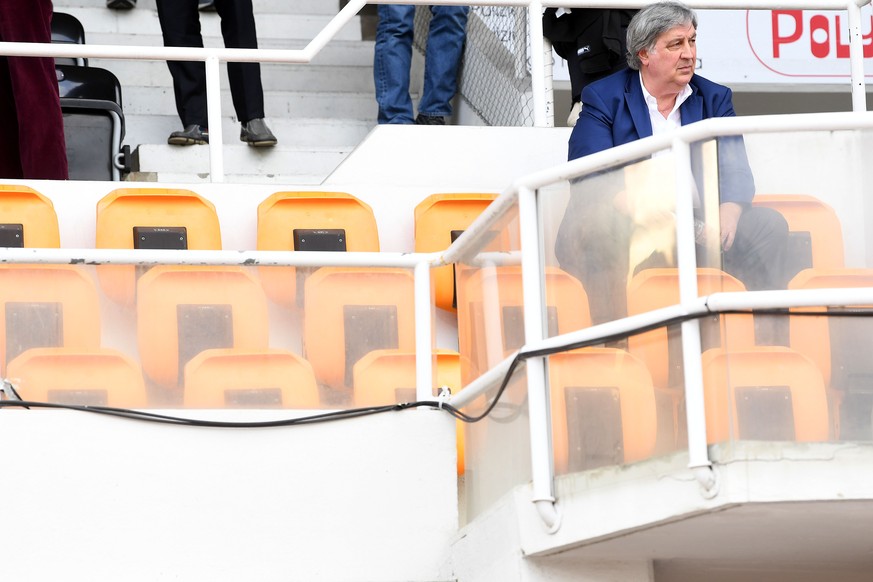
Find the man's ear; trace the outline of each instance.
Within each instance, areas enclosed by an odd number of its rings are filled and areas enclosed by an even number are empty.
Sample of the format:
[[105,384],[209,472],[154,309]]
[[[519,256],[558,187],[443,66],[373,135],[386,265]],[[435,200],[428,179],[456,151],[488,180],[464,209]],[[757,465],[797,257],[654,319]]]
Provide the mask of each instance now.
[[641,49],[637,54],[638,58],[639,58],[641,63],[645,65],[647,65],[648,64],[649,56],[647,49]]

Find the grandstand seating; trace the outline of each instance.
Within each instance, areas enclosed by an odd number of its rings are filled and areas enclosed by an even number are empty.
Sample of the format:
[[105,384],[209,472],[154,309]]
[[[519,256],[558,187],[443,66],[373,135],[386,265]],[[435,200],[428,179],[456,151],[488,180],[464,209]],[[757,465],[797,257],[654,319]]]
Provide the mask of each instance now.
[[255,278],[243,269],[234,267],[172,267],[163,266],[153,268],[139,278],[137,296],[137,334],[140,357],[144,373],[158,385],[171,390],[181,387],[185,363],[204,350],[215,348],[228,348],[263,350],[268,347],[268,323],[266,298]]
[[[414,223],[415,233],[415,252],[435,252],[445,250],[482,212],[496,197],[496,194],[480,193],[457,193],[453,194],[435,194],[427,198],[416,206]],[[431,274],[435,289],[435,302],[438,307],[448,310],[455,310],[457,305],[455,278],[453,266],[448,265],[432,269]]]
[[148,402],[143,377],[139,366],[128,357],[114,350],[97,348],[89,349],[46,347],[29,349],[8,364],[7,376],[14,384],[19,395],[23,400],[75,405],[106,406],[125,408],[144,408]]
[[728,440],[827,441],[829,434],[829,418],[827,397],[821,373],[811,360],[788,348],[772,346],[761,346],[748,350],[735,350],[713,349],[704,353],[703,362],[707,439],[710,444]]
[[[458,318],[459,348],[462,358],[462,380],[466,384],[522,346],[524,342],[523,303],[521,268],[513,266],[481,269],[461,268],[458,274]],[[558,268],[551,267],[546,269],[545,280],[545,293],[547,309],[547,337],[581,329],[591,325],[586,292],[578,280]]]
[[[375,217],[370,207],[350,194],[339,192],[278,192],[265,199],[258,208],[257,250],[311,250],[320,251],[379,252],[379,240]],[[270,299],[286,307],[303,307],[302,290],[308,271],[304,269],[265,267],[260,272],[265,291]]]
[[[123,188],[112,191],[98,202],[96,225],[96,247],[114,249],[168,249],[213,250],[221,249],[221,237],[219,221],[213,204],[192,191],[181,189],[153,188]],[[144,270],[131,266],[103,266],[98,269],[99,280],[104,291],[112,300],[124,305],[132,305],[135,297],[137,275]]]
[[0,366],[5,372],[8,362],[30,348],[43,347],[63,347],[87,349],[100,347],[101,329],[98,296],[95,284],[77,265],[5,265],[0,268],[0,347]]
[[120,83],[114,73],[102,68],[57,64],[56,71],[60,100],[64,121],[64,128],[70,179],[79,180],[120,180],[122,171],[128,167],[128,150],[122,147],[125,129]]
[[326,267],[317,270],[307,278],[303,319],[305,356],[312,365],[320,384],[328,389],[327,399],[335,395],[341,402],[349,402],[353,385],[353,367],[360,358],[373,350],[390,348],[415,352],[414,301],[414,283],[412,274],[409,270],[388,268],[334,268]]
[[207,349],[194,356],[184,367],[184,406],[190,408],[319,408],[319,396],[315,377],[311,367],[305,360],[295,354],[283,350]]
[[60,244],[58,219],[52,201],[35,190],[26,186],[0,184],[0,246],[13,247],[58,248]]
[[563,473],[590,469],[605,465],[620,464],[648,458],[655,450],[657,431],[657,418],[655,394],[650,375],[644,364],[623,350],[608,348],[588,348],[581,350],[550,355],[548,362],[553,442],[556,472]]

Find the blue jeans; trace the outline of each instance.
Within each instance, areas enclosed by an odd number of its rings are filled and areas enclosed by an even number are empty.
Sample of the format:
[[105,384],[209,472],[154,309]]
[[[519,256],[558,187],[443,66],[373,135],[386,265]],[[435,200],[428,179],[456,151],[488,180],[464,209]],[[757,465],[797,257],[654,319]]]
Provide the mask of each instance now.
[[[414,119],[409,89],[415,5],[378,5],[379,21],[376,34],[374,76],[378,108],[378,124],[412,124]],[[452,114],[451,101],[457,90],[457,77],[465,39],[468,7],[430,6],[432,16],[426,48],[423,92],[418,109],[420,114],[428,116],[448,116]]]

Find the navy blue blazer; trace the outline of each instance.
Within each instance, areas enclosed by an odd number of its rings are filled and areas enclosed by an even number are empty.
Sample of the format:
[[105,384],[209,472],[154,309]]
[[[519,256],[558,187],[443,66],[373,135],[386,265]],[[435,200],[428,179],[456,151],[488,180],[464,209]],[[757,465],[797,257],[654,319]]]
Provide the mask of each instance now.
[[[582,111],[569,139],[569,161],[574,159],[653,135],[649,113],[642,90],[638,71],[626,69],[585,86],[582,95]],[[718,138],[719,183],[722,202],[750,203],[754,195],[754,182],[748,162],[742,137]],[[732,117],[736,115],[732,103],[732,93],[730,89],[694,74],[689,84],[692,92],[680,107],[681,123],[685,125],[713,117]]]

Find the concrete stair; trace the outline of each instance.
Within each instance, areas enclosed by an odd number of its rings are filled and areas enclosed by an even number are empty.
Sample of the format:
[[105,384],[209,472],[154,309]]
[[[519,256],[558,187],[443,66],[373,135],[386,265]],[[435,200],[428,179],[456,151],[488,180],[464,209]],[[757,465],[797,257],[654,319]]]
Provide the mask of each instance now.
[[[360,23],[356,17],[310,64],[262,64],[267,122],[280,141],[277,148],[251,148],[239,142],[239,124],[232,105],[226,70],[222,65],[221,81],[222,127],[225,181],[231,182],[320,184],[377,123],[372,68],[374,42],[361,40]],[[182,147],[165,145],[169,133],[182,127],[175,110],[171,77],[164,62],[109,59],[90,59],[90,66],[106,68],[114,73],[121,82],[126,125],[125,143],[134,151],[131,180],[170,182],[200,182],[209,180],[208,147]],[[124,11],[106,9],[104,0],[54,0],[55,11],[72,13],[83,23],[88,44],[162,46],[162,39],[154,0],[140,0],[136,9]],[[254,0],[259,43],[262,48],[303,49],[340,9],[339,0]],[[218,14],[206,11],[200,17],[206,47],[223,47]]]

